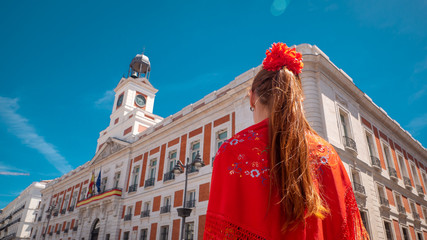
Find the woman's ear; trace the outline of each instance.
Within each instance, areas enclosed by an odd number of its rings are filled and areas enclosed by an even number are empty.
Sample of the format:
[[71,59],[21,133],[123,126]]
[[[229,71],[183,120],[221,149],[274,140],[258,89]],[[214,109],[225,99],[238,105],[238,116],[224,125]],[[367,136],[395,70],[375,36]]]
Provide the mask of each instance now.
[[250,102],[250,107],[254,107],[255,103],[255,95],[252,90],[249,90],[248,94]]

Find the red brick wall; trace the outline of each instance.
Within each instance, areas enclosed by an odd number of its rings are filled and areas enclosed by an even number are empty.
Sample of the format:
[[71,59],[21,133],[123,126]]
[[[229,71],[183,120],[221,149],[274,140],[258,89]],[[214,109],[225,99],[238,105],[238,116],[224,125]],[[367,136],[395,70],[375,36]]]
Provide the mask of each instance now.
[[199,128],[190,132],[189,134],[189,138],[191,138],[202,133],[203,129],[202,131],[202,127]]
[[204,132],[203,151],[203,160],[206,165],[209,165],[210,163],[210,156],[211,140],[212,124],[210,123],[204,126]]
[[182,206],[183,198],[183,190],[177,190],[179,191],[175,191],[174,198],[174,207]]
[[154,212],[159,211],[160,207],[161,196],[156,196],[155,198],[154,196],[153,202],[153,206],[152,211]]
[[151,225],[150,240],[156,240],[157,227],[157,223],[152,223]]
[[387,197],[389,201],[390,205],[395,206],[394,198],[393,197],[392,190],[386,187]]
[[224,123],[229,121],[230,119],[230,115],[225,115],[227,116],[224,116],[214,121],[214,127],[216,127]]
[[124,130],[123,135],[124,136],[131,132],[132,130],[132,126],[128,127],[128,128]]
[[180,238],[180,219],[175,219],[173,220],[172,235],[172,240],[179,240]]
[[376,143],[378,152],[379,153],[379,157],[381,164],[382,168],[385,169],[386,169],[385,163],[383,155],[383,153],[381,145],[379,138],[378,131],[376,127],[374,126],[373,125],[373,129]]
[[166,144],[163,144],[161,148],[160,158],[159,165],[158,177],[158,181],[162,181],[163,179],[163,175],[164,165],[166,150]]
[[198,239],[203,239],[203,235],[205,226],[206,219],[206,215],[201,215],[199,216],[198,231]]
[[179,143],[179,137],[169,142],[168,143],[168,147],[174,146],[175,145]]
[[408,212],[409,214],[410,210],[410,209],[407,197],[406,197],[402,195],[403,203],[406,210],[406,212]]
[[210,184],[209,182],[207,183],[201,184],[199,187],[199,202],[205,201],[209,200],[209,192],[210,188]]
[[393,223],[395,232],[396,240],[402,240],[401,238],[400,229],[398,221],[394,220],[393,219]]
[[150,150],[149,154],[150,156],[159,152],[160,148],[161,147],[157,147],[155,148],[151,150]]
[[184,135],[182,136],[181,137],[180,155],[180,159],[183,164],[187,163],[186,162],[185,156],[186,156],[187,137],[187,135]]
[[142,187],[144,186],[145,176],[147,165],[148,157],[148,153],[147,151],[144,155],[144,157],[143,161],[141,174],[139,186]]
[[140,215],[141,213],[141,211],[142,201],[137,201],[139,202],[136,202],[134,210],[134,216]]

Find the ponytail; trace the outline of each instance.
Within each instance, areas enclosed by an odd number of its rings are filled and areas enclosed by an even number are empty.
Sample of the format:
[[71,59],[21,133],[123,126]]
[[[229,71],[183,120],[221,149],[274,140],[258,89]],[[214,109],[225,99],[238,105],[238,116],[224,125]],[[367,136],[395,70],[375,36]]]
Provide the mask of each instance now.
[[304,116],[304,112],[302,104],[303,93],[299,75],[295,76],[296,75],[285,67],[277,71],[269,71],[262,69],[255,77],[252,86],[252,92],[256,93],[260,97],[258,101],[269,108],[270,112],[269,125],[270,171],[272,186],[278,189],[281,199],[279,203],[286,220],[282,227],[282,231],[293,230],[308,217],[314,215],[318,217],[323,218],[327,210],[315,186],[312,178],[309,160],[309,149],[306,134],[309,132],[315,133]]

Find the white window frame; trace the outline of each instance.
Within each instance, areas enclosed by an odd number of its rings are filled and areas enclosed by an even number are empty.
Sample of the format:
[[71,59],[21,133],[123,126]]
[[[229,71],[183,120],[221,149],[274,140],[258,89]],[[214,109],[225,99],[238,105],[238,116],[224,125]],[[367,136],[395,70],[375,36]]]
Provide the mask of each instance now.
[[[416,185],[420,185],[421,187],[421,185],[415,162],[414,162],[410,160],[409,159],[410,170],[412,174],[413,178],[415,182],[413,183]],[[415,174],[414,172],[415,170]]]
[[132,173],[132,178],[131,178],[132,180],[131,185],[136,185],[134,184],[138,185],[140,176],[141,167],[138,163],[138,165],[134,166]]
[[[373,132],[369,129],[365,127],[364,128],[365,134],[365,138],[367,149],[368,154],[369,156],[369,160],[371,160],[371,156],[373,156],[379,158],[378,150],[376,144],[375,136]],[[368,140],[367,141],[368,137],[370,139],[372,143],[373,153],[375,155],[371,155],[370,150],[369,152],[370,146]]]
[[[379,188],[381,188],[381,192],[382,191],[384,195],[383,197],[389,201],[387,194],[387,190],[386,190],[384,185],[383,185],[378,182],[376,182],[377,188],[377,195],[380,200],[381,195],[379,191],[380,191]],[[380,201],[379,199],[379,203],[381,203]]]
[[[405,162],[405,159],[403,155],[400,151],[396,150],[397,161],[400,168],[401,173],[402,177],[407,177],[409,178],[408,170]],[[401,164],[400,159],[402,159],[403,165],[402,167],[402,162]]]
[[[389,171],[390,166],[397,171],[395,168],[392,157],[390,145],[388,143],[381,139],[380,142],[384,160],[385,160],[386,164],[385,164],[388,171]],[[386,149],[383,147],[387,147],[388,151],[388,155],[386,154]],[[388,159],[387,156],[389,157]]]
[[[173,169],[179,159],[178,156],[178,149],[176,147],[168,149],[167,153],[167,161],[164,161],[167,163],[165,163],[166,165],[164,169],[168,169],[167,170],[165,173],[172,171],[173,171]],[[171,158],[172,153],[175,153],[175,158]],[[170,163],[173,162],[173,166],[171,170],[170,168]]]
[[386,230],[385,223],[387,222],[389,224],[390,228],[391,236],[392,236],[392,240],[395,240],[396,238],[394,228],[392,222],[384,219],[382,219],[383,221],[384,237],[386,238],[383,238],[387,240]]
[[202,146],[203,148],[202,142],[200,137],[194,137],[190,142],[188,150],[188,156],[187,154],[189,161],[188,163],[192,163],[193,162],[195,158],[196,155],[197,157],[197,153],[194,157],[194,159],[193,158],[193,145],[197,144],[198,142],[199,146],[198,153],[201,158],[203,157]]
[[[157,176],[158,166],[159,162],[158,160],[159,158],[158,154],[155,154],[151,156],[150,157],[147,164],[148,164],[146,176],[148,177],[144,180],[152,179],[150,178],[154,177],[154,182],[156,182]],[[154,176],[152,176],[152,169],[154,169]],[[155,164],[153,167],[153,163],[155,160]]]
[[405,240],[403,231],[404,227],[407,231],[408,236],[409,240],[412,240],[412,238],[408,227],[406,226],[400,225],[401,235],[401,239],[404,240]]
[[114,177],[113,184],[113,188],[118,188],[120,184],[121,172],[122,171],[117,171],[119,172],[115,172]]
[[[353,132],[352,127],[350,116],[351,116],[350,112],[342,106],[338,104],[337,105],[338,123],[340,135],[340,138],[343,145],[345,145],[344,138],[344,136],[348,137],[354,140],[355,141]],[[346,132],[343,128],[344,125],[342,124],[341,113],[342,113],[345,118],[343,119],[346,120],[347,131]]]

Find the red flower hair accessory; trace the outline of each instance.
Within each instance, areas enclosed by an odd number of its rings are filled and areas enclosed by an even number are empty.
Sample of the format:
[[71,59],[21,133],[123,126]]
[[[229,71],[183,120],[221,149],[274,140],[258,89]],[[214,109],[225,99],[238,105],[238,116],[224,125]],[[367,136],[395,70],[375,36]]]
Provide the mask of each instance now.
[[284,43],[273,43],[271,48],[266,51],[266,57],[263,61],[263,69],[270,71],[277,71],[281,69],[285,66],[296,75],[302,72],[303,65],[302,58],[302,54],[298,52],[297,53],[295,48],[290,48]]

